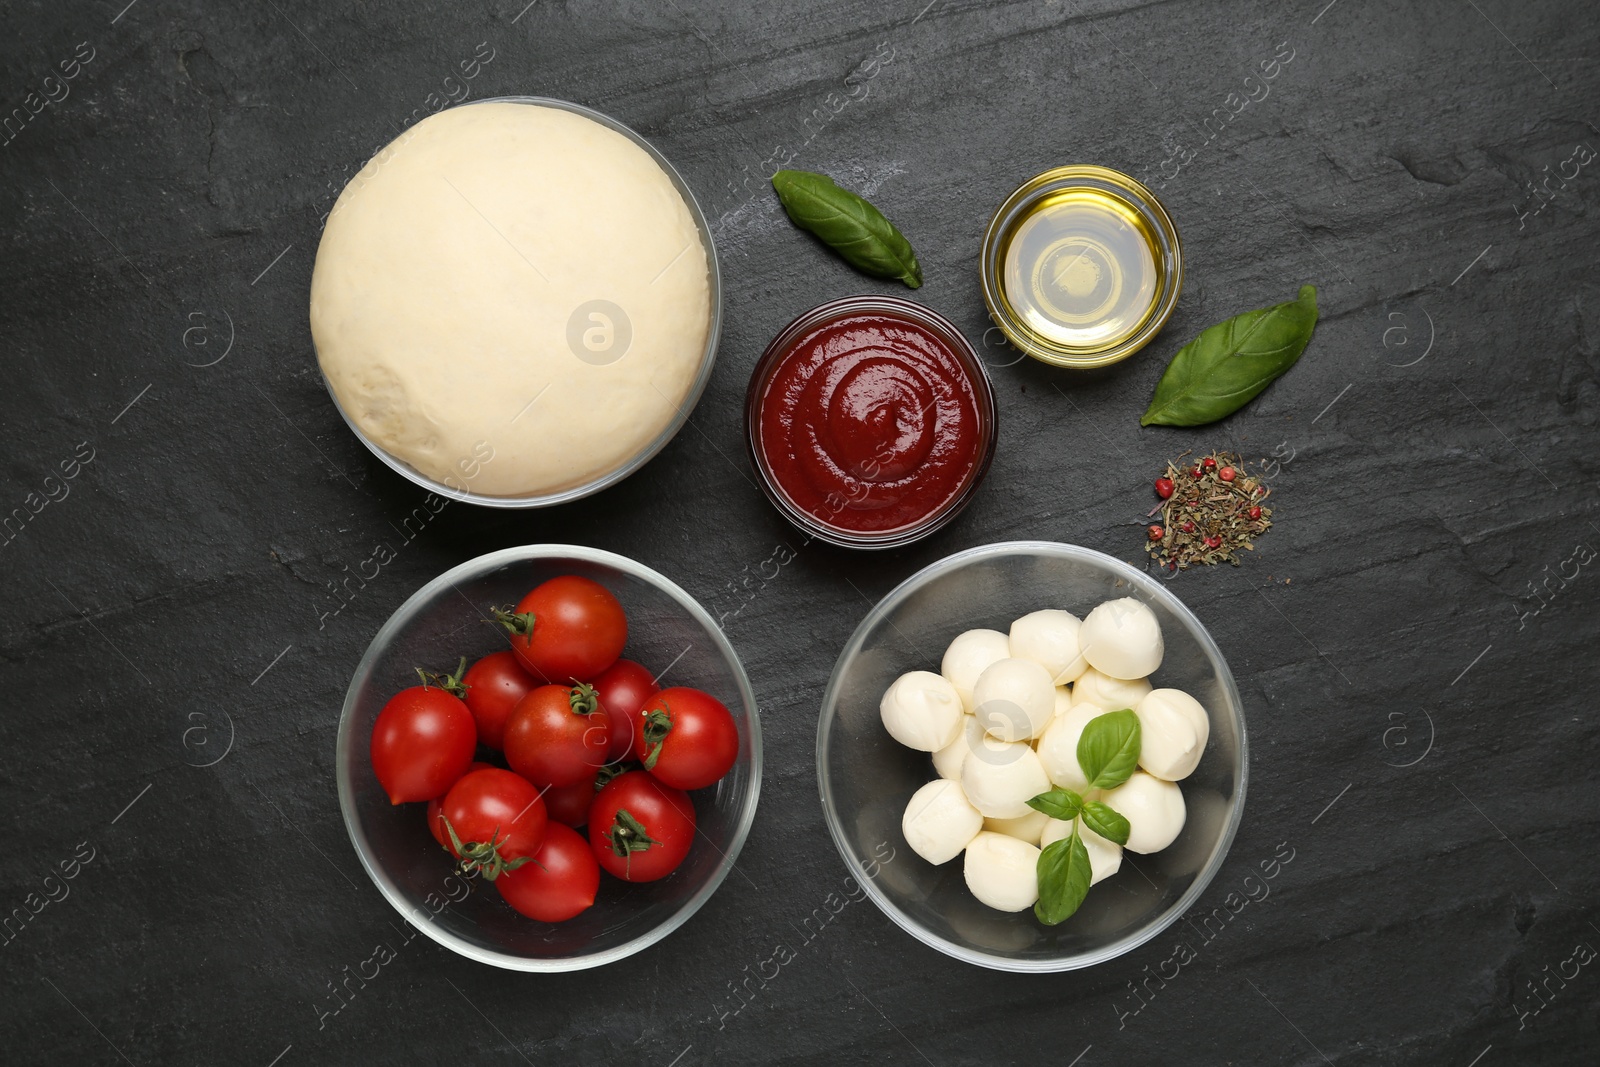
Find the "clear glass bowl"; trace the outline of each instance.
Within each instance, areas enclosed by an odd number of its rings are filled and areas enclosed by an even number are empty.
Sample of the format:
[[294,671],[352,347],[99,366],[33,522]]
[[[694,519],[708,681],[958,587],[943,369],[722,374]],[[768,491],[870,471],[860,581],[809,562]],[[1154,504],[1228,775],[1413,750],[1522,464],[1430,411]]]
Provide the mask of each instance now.
[[[818,783],[827,824],[846,866],[884,913],[913,936],[948,955],[983,967],[1018,972],[1049,972],[1082,968],[1114,958],[1157,936],[1191,907],[1221,866],[1241,818],[1247,775],[1247,738],[1238,690],[1222,654],[1200,621],[1158,582],[1119,560],[1087,548],[1046,542],[1011,542],[978,547],[942,559],[910,577],[872,609],[845,646],[824,694],[817,739]],[[1058,606],[1081,616],[1103,600],[1131,596],[1150,606],[1162,626],[1166,653],[1153,683],[1190,692],[1210,715],[1210,739],[1196,772],[1182,782],[1188,821],[1171,847],[1148,856],[1125,852],[1119,873],[1093,887],[1078,914],[1056,927],[1043,926],[1030,911],[1008,915],[980,904],[965,886],[961,857],[935,867],[912,852],[901,834],[901,817],[912,792],[936,776],[928,755],[895,743],[882,726],[878,709],[881,695],[899,674],[918,669],[937,671],[945,648],[958,633],[977,626],[1007,631],[1012,620],[1033,610]]]
[[[681,588],[648,567],[610,552],[570,545],[537,545],[507,549],[478,557],[440,575],[409,598],[380,629],[357,668],[346,695],[337,736],[336,773],[341,811],[355,851],[377,888],[403,917],[435,941],[468,958],[517,971],[564,971],[599,966],[634,954],[676,930],[714,893],[735,863],[755,815],[761,776],[761,732],[754,695],[737,656],[710,615]],[[453,669],[460,654],[472,658],[505,646],[487,615],[490,605],[512,603],[542,581],[563,574],[577,574],[600,582],[617,596],[628,613],[629,637],[624,655],[664,674],[663,684],[691,685],[714,694],[728,706],[739,726],[740,752],[732,771],[715,786],[692,793],[697,817],[698,839],[681,867],[662,881],[630,885],[604,874],[595,906],[561,925],[537,922],[512,911],[491,885],[454,875],[452,862],[426,830],[423,804],[391,805],[370,767],[369,744],[376,717],[390,695],[416,682],[415,666]]]
[[426,476],[367,437],[341,405],[325,375],[323,380],[335,407],[356,437],[379,459],[406,479],[442,498],[495,508],[532,508],[558,505],[588,497],[630,476],[661,451],[684,426],[710,380],[719,341],[723,309],[720,268],[710,227],[689,185],[663,154],[636,132],[611,116],[569,101],[535,96],[508,96],[469,101],[457,106],[474,106],[486,103],[520,103],[555,108],[578,114],[622,134],[651,156],[667,175],[687,205],[706,253],[711,314],[705,349],[695,377],[679,409],[660,434],[621,465],[581,485],[549,493],[512,497],[487,495],[463,490]]
[[[1175,308],[1183,283],[1183,262],[1180,237],[1174,223],[1157,196],[1135,178],[1112,169],[1093,165],[1057,167],[1031,178],[1008,196],[991,218],[983,238],[980,259],[980,281],[991,318],[1013,345],[1033,358],[1055,366],[1085,369],[1111,365],[1139,351],[1160,332]],[[1125,334],[1082,348],[1062,342],[1036,331],[1012,305],[1005,279],[1007,251],[1019,229],[1042,206],[1058,196],[1076,191],[1091,191],[1111,198],[1148,233],[1149,249],[1158,266],[1159,282],[1143,317]]]
[[[982,361],[960,330],[949,320],[921,304],[899,297],[868,294],[838,299],[818,306],[797,317],[770,342],[752,373],[746,396],[746,438],[748,453],[767,499],[800,531],[836,546],[867,549],[888,549],[902,547],[928,537],[953,521],[970,503],[985,478],[993,457],[997,436],[997,412],[992,386]],[[938,337],[961,364],[972,385],[978,419],[972,431],[978,439],[979,455],[958,492],[941,506],[912,523],[885,531],[857,531],[827,522],[795,504],[772,469],[761,443],[763,411],[769,380],[790,355],[797,340],[817,327],[863,313],[909,322]]]

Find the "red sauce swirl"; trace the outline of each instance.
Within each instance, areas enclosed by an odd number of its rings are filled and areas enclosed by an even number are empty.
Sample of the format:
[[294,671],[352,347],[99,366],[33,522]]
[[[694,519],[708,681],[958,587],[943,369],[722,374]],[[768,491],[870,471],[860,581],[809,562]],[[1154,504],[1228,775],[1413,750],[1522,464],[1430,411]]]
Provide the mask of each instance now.
[[875,308],[829,316],[802,329],[768,357],[776,362],[755,386],[753,444],[770,482],[792,507],[821,525],[859,535],[884,535],[914,527],[944,511],[982,474],[992,433],[992,400],[973,360],[960,357],[945,332],[915,317]]

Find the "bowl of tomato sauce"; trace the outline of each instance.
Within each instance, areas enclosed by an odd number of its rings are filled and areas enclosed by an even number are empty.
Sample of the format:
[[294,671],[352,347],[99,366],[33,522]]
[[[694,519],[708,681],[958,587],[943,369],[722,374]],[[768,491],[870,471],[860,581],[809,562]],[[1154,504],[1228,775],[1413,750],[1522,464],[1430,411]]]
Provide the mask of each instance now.
[[[665,938],[689,920],[727,878],[750,831],[760,791],[762,739],[755,698],[738,656],[711,615],[669,577],[621,555],[582,546],[546,544],[508,548],[471,559],[439,575],[408,598],[379,630],[355,670],[347,691],[337,733],[335,773],[340,810],[356,855],[377,889],[403,919],[385,945],[397,954],[420,933],[464,957],[509,970],[556,972],[595,967],[625,958]],[[462,872],[428,829],[427,805],[419,802],[394,803],[375,772],[371,742],[379,715],[396,692],[417,685],[417,667],[439,672],[512,647],[493,617],[493,606],[511,604],[545,582],[566,576],[602,585],[627,612],[624,657],[648,668],[656,686],[692,687],[718,698],[731,714],[739,738],[733,767],[712,785],[686,792],[693,809],[692,844],[669,874],[642,882],[603,875],[591,906],[562,922],[541,922],[512,909],[494,884]],[[478,744],[476,758],[494,766],[503,758],[494,745]]]
[[994,394],[980,358],[955,325],[922,305],[898,297],[863,295],[825,303],[799,316],[773,339],[753,371],[747,395],[747,438],[752,462],[773,505],[800,530],[828,543],[855,548],[894,548],[922,539],[952,521],[972,500],[991,462],[997,432]]

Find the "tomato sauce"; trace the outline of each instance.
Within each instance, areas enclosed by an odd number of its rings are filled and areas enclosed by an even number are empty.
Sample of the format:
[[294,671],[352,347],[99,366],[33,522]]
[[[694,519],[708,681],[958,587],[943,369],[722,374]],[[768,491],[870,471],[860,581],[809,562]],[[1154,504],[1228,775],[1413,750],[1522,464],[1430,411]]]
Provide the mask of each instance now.
[[798,321],[774,342],[752,382],[752,444],[758,466],[787,505],[818,524],[867,540],[904,533],[949,517],[945,512],[960,502],[986,468],[993,439],[993,403],[987,381],[971,349],[954,329],[907,300],[871,299],[825,306]]

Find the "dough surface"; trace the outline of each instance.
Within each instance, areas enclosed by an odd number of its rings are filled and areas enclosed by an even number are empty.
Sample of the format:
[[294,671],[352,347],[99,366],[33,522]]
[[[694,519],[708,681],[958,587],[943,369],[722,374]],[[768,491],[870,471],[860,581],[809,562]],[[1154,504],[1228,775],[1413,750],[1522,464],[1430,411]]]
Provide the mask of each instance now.
[[[569,490],[619,468],[674,421],[694,384],[712,321],[708,258],[687,203],[653,157],[624,136],[579,114],[516,102],[452,107],[425,119],[383,150],[345,187],[328,219],[316,259],[311,288],[311,329],[322,369],[345,413],[373,443],[428,477],[460,490],[494,496],[529,496]],[[590,301],[609,301],[624,313],[591,318]]]

